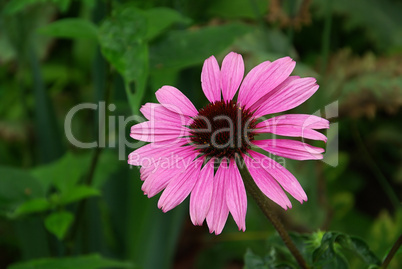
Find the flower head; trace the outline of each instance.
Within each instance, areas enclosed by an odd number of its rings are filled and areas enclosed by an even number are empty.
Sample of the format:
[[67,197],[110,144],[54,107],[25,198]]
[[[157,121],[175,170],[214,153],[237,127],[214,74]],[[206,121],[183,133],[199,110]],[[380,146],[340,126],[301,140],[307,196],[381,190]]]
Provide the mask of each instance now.
[[220,69],[214,55],[207,59],[204,63],[201,75],[202,90],[210,103],[198,110],[184,94],[174,87],[164,86],[155,93],[159,103],[147,103],[140,109],[148,121],[132,126],[131,136],[135,139],[150,143],[136,150],[129,155],[128,164],[141,166],[140,176],[143,181],[142,189],[149,198],[164,190],[157,205],[165,212],[174,208],[190,194],[190,216],[194,225],[201,225],[206,219],[210,232],[221,233],[230,212],[240,230],[245,230],[245,219],[247,208],[247,200],[245,188],[235,159],[241,157],[255,183],[266,196],[285,209],[292,207],[285,191],[300,202],[307,201],[307,196],[296,178],[284,167],[269,157],[256,151],[258,148],[278,156],[297,160],[322,159],[324,150],[297,140],[285,139],[258,139],[264,133],[326,141],[326,137],[315,129],[329,128],[328,121],[317,116],[301,114],[287,114],[266,119],[264,116],[292,109],[307,100],[319,87],[314,78],[302,78],[290,75],[296,64],[289,56],[272,62],[266,61],[253,68],[244,78],[244,63],[241,55],[231,51],[224,59]]

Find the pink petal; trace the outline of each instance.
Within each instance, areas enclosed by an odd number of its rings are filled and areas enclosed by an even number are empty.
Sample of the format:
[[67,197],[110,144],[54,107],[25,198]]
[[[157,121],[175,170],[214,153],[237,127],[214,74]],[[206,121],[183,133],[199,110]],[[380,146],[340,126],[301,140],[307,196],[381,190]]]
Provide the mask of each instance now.
[[313,115],[297,114],[286,114],[279,116],[270,118],[270,119],[258,123],[254,132],[257,133],[266,133],[266,132],[285,136],[300,137],[317,140],[327,141],[326,136],[312,129],[320,129],[329,128],[329,124],[328,120]]
[[143,180],[144,182],[141,188],[145,195],[147,195],[149,199],[150,198],[154,196],[163,190],[174,176],[179,173],[179,172],[175,170],[173,171],[172,169],[168,171],[166,170],[161,170],[156,173],[156,172],[147,177]]
[[210,208],[208,214],[206,218],[210,233],[216,232],[214,233],[217,235],[221,233],[226,222],[229,212],[225,197],[226,179],[228,175],[228,165],[226,161],[222,161],[216,173],[214,180],[213,193]]
[[260,126],[275,125],[290,125],[301,126],[305,128],[316,129],[328,129],[329,127],[329,121],[323,118],[314,115],[304,114],[285,114],[275,117],[273,117],[258,124],[257,127],[258,129]]
[[262,168],[266,170],[282,187],[286,191],[290,194],[301,203],[303,203],[303,201],[307,201],[307,196],[304,191],[297,179],[285,168],[281,165],[268,157],[260,153],[250,150],[249,153],[252,158],[256,161],[258,160],[260,163]]
[[180,91],[174,87],[170,86],[164,86],[158,90],[155,94],[158,101],[168,109],[174,112],[189,116],[194,117],[198,114],[197,110],[188,98]]
[[141,165],[141,168],[146,170],[151,169],[153,172],[160,168],[169,169],[170,166],[176,165],[177,162],[183,162],[186,158],[190,158],[191,155],[193,160],[199,153],[191,146],[183,146],[181,147],[172,147],[165,150],[160,150],[159,149],[160,153],[154,150],[143,153],[132,152],[129,157],[130,157],[130,162],[134,163],[134,165]]
[[249,108],[262,97],[274,89],[279,85],[287,78],[289,77],[295,66],[295,62],[289,57],[285,57],[277,60],[271,63],[269,62],[264,62],[260,64],[254,68],[248,73],[243,82],[240,88],[238,97],[238,101],[245,109]]
[[190,117],[174,112],[174,110],[172,106],[171,108],[172,110],[167,109],[166,107],[160,104],[154,103],[146,103],[146,104],[142,106],[140,110],[144,117],[150,121],[159,121],[170,122],[177,125],[188,125],[191,119]]
[[128,157],[128,163],[132,165],[140,166],[148,166],[160,159],[168,159],[172,156],[181,156],[188,153],[195,152],[193,146],[184,146],[183,147],[184,143],[160,145],[154,145],[158,143],[151,143],[144,146],[130,153]]
[[245,231],[246,228],[245,221],[247,209],[247,198],[244,184],[242,178],[233,158],[230,162],[230,166],[228,172],[228,176],[226,179],[227,190],[226,191],[226,199],[227,205],[232,216],[240,230]]
[[[174,178],[183,176],[183,171],[178,168],[174,168],[174,170],[163,170],[163,174],[161,171],[160,176],[160,177],[153,176],[146,179],[145,180],[142,189],[145,195],[149,198],[150,198],[156,195],[166,188]],[[165,212],[168,210],[164,211]]]
[[244,64],[243,59],[241,55],[233,52],[230,52],[224,59],[222,63],[221,76],[221,80],[223,100],[228,101],[232,100],[235,94],[239,87],[244,75]]
[[190,166],[194,159],[196,155],[191,151],[182,151],[179,155],[175,155],[168,158],[164,158],[157,161],[147,166],[143,166],[141,169],[141,178],[144,182],[142,189],[148,197],[152,197],[164,189],[173,177],[177,175],[182,175],[186,168]]
[[288,110],[298,106],[304,102],[312,96],[316,92],[319,87],[316,83],[316,79],[307,77],[308,78],[303,78],[295,79],[293,78],[286,81],[280,85],[275,89],[263,97],[264,101],[256,111],[254,114],[255,117],[258,117],[269,114],[276,113]]
[[139,148],[132,152],[133,153],[140,153],[155,152],[174,147],[178,148],[188,143],[187,138],[182,138],[178,139],[174,139],[156,142],[148,144],[145,145]]
[[[249,110],[253,111],[257,110],[259,107],[265,104],[267,99],[272,95],[272,92],[268,92],[263,96],[249,108],[251,109]],[[283,88],[287,86],[292,81],[300,79],[300,77],[298,76],[290,76],[287,78],[280,84],[274,89],[272,90],[273,92]]]
[[144,182],[141,188],[145,195],[147,195],[149,199],[154,196],[160,192],[166,187],[173,177],[177,175],[181,175],[183,170],[182,168],[174,165],[168,168],[162,168],[156,165],[145,167],[144,171],[141,174],[141,178]]
[[314,130],[308,129],[303,129],[302,127],[298,126],[286,126],[281,125],[277,126],[272,127],[259,129],[254,132],[257,133],[270,133],[283,136],[297,137],[301,137],[306,139],[319,140],[326,142],[327,141],[327,137],[321,133]]
[[[149,169],[143,168],[145,167],[140,167],[140,179],[143,181],[146,179],[144,177],[147,177],[148,177],[150,173],[148,172],[150,172]],[[143,176],[144,176],[143,178],[142,176]]]
[[213,190],[214,180],[214,161],[210,160],[202,169],[199,178],[196,183],[191,193],[190,200],[190,216],[191,220],[194,225],[199,225],[201,226],[203,222],[206,217],[210,207]]
[[251,143],[273,154],[287,158],[298,160],[307,160],[314,159],[316,160],[324,158],[322,154],[325,151],[321,148],[315,147],[308,144],[293,140],[285,139],[269,139],[265,140],[256,140]]
[[143,122],[135,125],[131,127],[131,131],[130,136],[137,140],[148,142],[155,142],[177,138],[190,135],[188,128],[178,125],[173,125],[166,122],[158,122],[146,121],[148,122]]
[[212,56],[204,61],[204,63],[201,74],[201,83],[203,91],[208,100],[212,103],[221,100],[221,95],[220,82],[221,76],[218,63],[215,57]]
[[166,188],[163,192],[158,202],[158,207],[162,209],[163,212],[166,212],[172,209],[178,205],[189,195],[198,179],[200,173],[202,162],[195,160],[187,167],[183,171],[183,173],[175,174],[174,178],[170,181]]
[[254,160],[243,153],[243,158],[250,174],[258,187],[266,196],[286,210],[288,208],[292,207],[291,203],[284,191],[274,178],[262,167],[259,160]]

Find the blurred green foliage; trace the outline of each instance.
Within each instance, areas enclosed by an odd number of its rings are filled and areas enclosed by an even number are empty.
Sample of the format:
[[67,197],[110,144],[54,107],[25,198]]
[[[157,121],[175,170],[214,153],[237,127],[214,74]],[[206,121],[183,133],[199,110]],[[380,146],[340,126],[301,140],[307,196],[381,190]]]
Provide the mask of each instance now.
[[[294,260],[250,198],[248,203],[247,232],[241,233],[230,218],[221,236],[209,235],[205,227],[193,227],[189,220],[187,202],[165,214],[156,209],[157,198],[149,199],[142,195],[138,169],[130,169],[125,159],[135,146],[128,136],[130,126],[142,119],[130,117],[138,114],[141,104],[155,101],[154,92],[163,85],[175,85],[200,107],[207,103],[199,85],[202,62],[212,54],[220,61],[227,52],[235,51],[243,55],[247,70],[264,61],[288,55],[298,60],[294,75],[317,77],[321,88],[310,100],[291,112],[320,114],[331,120],[325,162],[297,162],[286,159],[286,167],[298,178],[310,199],[302,206],[293,200],[293,208],[286,212],[274,206],[286,227],[294,232],[292,238],[308,262],[316,268],[378,268],[402,232],[402,136],[401,112],[402,96],[402,3],[396,0],[313,1],[215,0],[200,1],[180,0],[147,1],[133,0],[84,0],[9,0],[0,2],[0,268],[257,268],[297,268]],[[93,103],[92,108],[77,111],[69,127],[76,140],[97,145],[86,149],[74,146],[64,130],[66,117],[74,106]],[[402,268],[402,257],[399,249],[388,268]]]
[[[365,264],[366,268],[379,268],[380,262],[378,258],[370,251],[366,243],[358,238],[353,237],[337,232],[317,232],[310,235],[293,235],[293,240],[298,244],[298,248],[302,251],[302,254],[308,263],[320,268],[349,268],[347,259],[344,255],[346,251],[352,252],[361,259],[361,262]],[[296,262],[286,249],[278,243],[278,238],[272,237],[267,254],[263,257],[258,256],[248,249],[245,255],[245,268],[249,269],[252,268],[299,268]]]

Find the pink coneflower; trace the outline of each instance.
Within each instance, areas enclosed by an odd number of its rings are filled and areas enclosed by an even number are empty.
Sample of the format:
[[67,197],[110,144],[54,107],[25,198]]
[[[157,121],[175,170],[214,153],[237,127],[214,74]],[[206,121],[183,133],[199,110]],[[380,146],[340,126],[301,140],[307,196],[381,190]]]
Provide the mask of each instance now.
[[319,87],[314,78],[301,78],[297,76],[290,76],[296,64],[289,56],[272,62],[266,61],[253,68],[244,79],[244,63],[241,55],[231,52],[224,58],[221,69],[213,55],[204,62],[201,77],[202,89],[209,102],[206,106],[198,110],[184,94],[174,87],[164,86],[155,93],[159,103],[147,103],[140,110],[148,121],[133,126],[131,130],[132,138],[150,143],[136,150],[129,155],[128,164],[141,166],[142,189],[149,198],[164,190],[157,205],[165,212],[171,210],[182,202],[190,194],[190,216],[194,225],[201,225],[206,219],[210,232],[221,233],[230,212],[239,229],[245,231],[245,219],[247,208],[247,200],[245,187],[235,159],[241,156],[255,183],[265,195],[284,209],[291,208],[291,203],[285,191],[301,203],[308,200],[305,192],[295,177],[286,168],[258,151],[263,150],[278,156],[299,160],[322,159],[324,150],[297,140],[283,139],[257,139],[266,133],[326,141],[326,137],[314,129],[329,128],[328,121],[317,116],[300,114],[287,114],[266,119],[265,115],[286,111],[299,105],[311,97]]

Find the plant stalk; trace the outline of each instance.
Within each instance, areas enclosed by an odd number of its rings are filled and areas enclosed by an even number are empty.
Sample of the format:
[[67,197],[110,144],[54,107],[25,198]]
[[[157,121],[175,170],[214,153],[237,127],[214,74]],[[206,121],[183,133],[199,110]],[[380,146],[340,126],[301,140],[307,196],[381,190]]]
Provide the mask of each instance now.
[[381,267],[382,269],[386,269],[390,263],[392,259],[400,247],[401,247],[402,243],[402,235],[400,235],[396,242],[394,244],[390,251],[386,257]]
[[254,199],[264,214],[267,218],[272,224],[282,239],[286,246],[294,257],[301,268],[305,269],[309,268],[306,262],[297,248],[294,244],[286,230],[277,216],[274,212],[269,204],[269,200],[262,192],[255,183],[249,172],[244,164],[244,160],[243,159],[237,160],[239,169],[245,185],[246,190]]
[[[73,223],[66,241],[68,245],[68,252],[71,254],[73,250],[73,243],[79,231],[80,226],[82,226],[82,222],[85,214],[85,210],[87,203],[88,199],[82,199],[78,204],[76,212],[76,217]],[[84,180],[84,184],[91,187],[94,177],[95,173],[99,163],[100,156],[104,148],[99,145],[100,141],[98,141],[98,145],[95,149],[92,156],[90,165],[87,176]],[[112,74],[112,70],[109,64],[107,64],[107,73],[105,89],[102,95],[97,96],[94,98],[103,98],[95,101],[100,101],[103,99],[105,102],[105,107],[106,109],[110,103],[112,87],[112,82],[113,78]],[[105,109],[105,116],[103,121],[99,119],[98,120],[99,125],[94,129],[97,129],[97,133],[105,135],[104,141],[108,141],[109,130],[107,129],[109,116],[109,110]],[[98,87],[96,90],[98,94],[102,92],[102,87]]]

